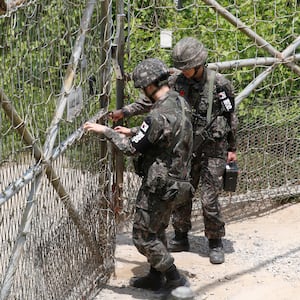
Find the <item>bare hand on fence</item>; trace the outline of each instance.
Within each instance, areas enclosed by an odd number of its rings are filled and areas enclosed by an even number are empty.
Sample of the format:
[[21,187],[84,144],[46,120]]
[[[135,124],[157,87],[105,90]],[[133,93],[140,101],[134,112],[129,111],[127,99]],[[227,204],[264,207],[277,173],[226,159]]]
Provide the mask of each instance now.
[[84,130],[88,131],[86,132],[92,131],[98,133],[104,133],[107,127],[108,126],[105,126],[100,124],[88,122],[86,122],[83,126]]
[[131,130],[129,128],[121,126],[117,126],[113,129],[117,132],[123,134],[128,137],[129,136],[131,136]]

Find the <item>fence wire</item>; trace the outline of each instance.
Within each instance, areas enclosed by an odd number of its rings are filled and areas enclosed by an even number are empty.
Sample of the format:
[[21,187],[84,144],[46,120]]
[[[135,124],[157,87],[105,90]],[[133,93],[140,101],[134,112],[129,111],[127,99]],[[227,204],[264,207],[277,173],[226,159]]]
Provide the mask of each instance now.
[[[131,60],[154,56],[162,58],[172,66],[171,51],[176,42],[186,36],[193,36],[202,41],[208,50],[208,68],[214,69],[222,73],[233,82],[235,88],[237,111],[239,117],[238,148],[239,177],[236,193],[223,193],[221,199],[224,214],[227,222],[240,218],[265,212],[288,200],[298,199],[300,194],[299,175],[300,164],[299,159],[299,144],[300,70],[299,65],[300,27],[299,22],[300,10],[298,1],[272,1],[268,3],[268,10],[263,2],[243,1],[235,1],[230,4],[225,1],[205,0],[201,1],[150,1],[141,3],[131,2],[129,13],[132,26],[129,32],[128,46]],[[133,179],[127,182],[129,192],[125,196],[126,204],[124,210],[130,217],[132,212],[131,201],[135,196],[133,186],[139,187],[139,179],[130,172],[126,176]],[[201,206],[197,193],[194,203],[194,216],[201,219]],[[134,101],[130,96],[126,103]],[[167,42],[162,43],[162,35]]]
[[1,19],[0,43],[1,47],[1,88],[0,92],[1,106],[1,145],[0,149],[1,167],[1,220],[0,224],[1,238],[1,299],[84,299],[93,296],[109,278],[114,269],[113,257],[115,245],[114,209],[111,200],[111,177],[110,152],[104,141],[92,135],[85,135],[81,127],[83,122],[90,119],[98,120],[101,116],[97,113],[101,107],[104,113],[109,103],[102,100],[110,95],[108,67],[109,61],[107,55],[102,59],[105,44],[112,36],[100,35],[101,30],[110,34],[109,14],[102,12],[104,5],[110,6],[109,2],[98,3],[94,1],[81,2],[49,1],[23,2],[17,7],[7,2],[7,13]]

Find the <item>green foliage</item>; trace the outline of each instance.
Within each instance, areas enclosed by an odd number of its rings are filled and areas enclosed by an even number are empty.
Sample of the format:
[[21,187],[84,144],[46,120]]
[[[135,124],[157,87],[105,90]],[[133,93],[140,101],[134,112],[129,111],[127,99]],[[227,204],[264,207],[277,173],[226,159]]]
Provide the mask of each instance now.
[[[125,69],[130,72],[138,62],[147,57],[157,57],[165,61],[168,65],[172,67],[171,49],[160,49],[159,44],[159,34],[161,29],[168,29],[173,31],[173,43],[186,36],[194,36],[205,44],[209,53],[208,62],[214,62],[254,58],[258,57],[273,56],[260,47],[246,35],[240,31],[212,9],[203,4],[197,4],[193,1],[183,1],[183,8],[178,10],[174,6],[174,0],[158,2],[156,1],[136,1],[131,6],[131,32],[128,38],[130,42],[130,55],[125,63]],[[230,1],[217,1],[250,28],[268,42],[278,51],[282,51],[296,39],[300,31],[299,12],[299,5],[297,1],[289,1],[279,0],[267,2],[249,0],[245,1],[239,0],[234,4]],[[260,118],[269,122],[276,118],[276,113],[282,110],[276,99],[284,97],[299,97],[300,84],[298,76],[287,67],[278,65],[271,76],[267,77],[263,82],[248,98],[243,100],[239,107],[239,114],[242,119],[245,115],[247,122],[255,122]],[[266,68],[257,66],[234,70],[228,76],[235,88],[236,94],[240,92],[258,76]],[[264,119],[265,107],[268,103],[273,110],[274,117]],[[287,109],[287,114],[300,114],[300,108],[294,106]]]
[[[70,2],[59,0],[55,1],[45,0],[19,9],[8,18],[0,18],[0,60],[1,86],[21,116],[26,122],[35,136],[39,138],[42,144],[56,107],[66,70],[77,35],[85,3],[78,0]],[[258,57],[273,56],[260,47],[256,47],[255,42],[226,20],[203,2],[190,0],[182,1],[183,7],[177,10],[173,0],[143,0],[124,3],[125,14],[128,18],[125,22],[124,30],[126,37],[124,68],[127,74],[131,73],[136,64],[147,57],[157,57],[165,61],[167,65],[172,66],[172,49],[160,47],[160,31],[165,28],[173,31],[173,45],[184,36],[194,36],[203,42],[208,50],[208,62],[214,62],[245,59]],[[228,0],[217,1],[250,28],[271,44],[277,51],[282,51],[298,37],[300,31],[299,8],[298,0],[273,0],[268,2],[253,0],[237,0],[233,2]],[[299,104],[295,99],[299,98],[300,83],[298,76],[285,66],[278,65],[272,74],[238,106],[241,122],[255,123],[259,119],[272,123],[283,112],[280,99],[290,97],[296,104],[285,109],[287,115],[299,115]],[[89,116],[98,110],[104,87],[110,93],[109,109],[115,109],[116,94],[114,77],[111,86],[102,80],[104,67],[99,65],[102,57],[100,38],[101,21],[99,17],[101,2],[93,17],[91,29],[86,38],[84,54],[89,65],[76,76],[75,84],[83,87],[85,105],[83,115]],[[262,65],[231,70],[226,74],[233,83],[237,95],[258,75],[266,69]],[[129,81],[125,86],[125,104],[132,102],[138,97],[138,92]],[[66,122],[60,132],[60,139],[64,138],[78,126],[84,116],[80,117],[72,126]],[[90,94],[87,79],[93,75],[96,79],[95,84],[96,94]],[[0,131],[7,134],[10,123],[2,122]],[[130,126],[134,126],[141,119],[137,117],[127,121]],[[117,3],[113,3],[113,17],[115,21]],[[269,118],[265,118],[266,106],[270,108],[268,112]]]
[[[56,106],[57,99],[62,86],[62,80],[65,74],[65,67],[69,61],[72,49],[70,47],[74,42],[80,22],[80,15],[81,9],[73,10],[72,14],[67,13],[70,8],[68,3],[57,1],[41,1],[36,5],[31,5],[21,8],[14,12],[10,18],[4,18],[0,19],[0,62],[1,84],[4,91],[20,116],[25,122],[32,135],[41,139],[40,143],[44,143],[45,134],[53,116]],[[14,137],[15,133],[11,133],[10,139],[14,139],[13,147],[17,148],[22,146],[22,142],[20,138]],[[6,127],[10,124],[9,119],[8,122],[3,122],[3,130],[6,131]]]

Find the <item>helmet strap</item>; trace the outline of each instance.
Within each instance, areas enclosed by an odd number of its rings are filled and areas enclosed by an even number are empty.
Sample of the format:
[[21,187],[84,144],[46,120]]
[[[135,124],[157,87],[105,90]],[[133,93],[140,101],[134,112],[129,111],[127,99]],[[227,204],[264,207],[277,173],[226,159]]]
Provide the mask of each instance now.
[[153,97],[153,96],[160,88],[159,86],[155,86],[156,88],[150,93],[152,94],[148,94],[145,87],[143,90],[146,96],[150,99],[152,103],[155,103],[156,101]]
[[194,67],[194,73],[192,77],[190,78],[195,79],[195,77],[199,70],[201,66],[198,66]]
[[162,86],[167,85],[168,85],[168,80],[169,74],[166,75],[168,75],[166,79],[160,81],[160,80],[157,81],[152,83],[152,85],[154,88],[150,95],[147,93],[146,88],[143,88],[143,90],[146,96],[150,99],[152,103],[155,103],[156,101],[153,97],[161,88]]
[[191,78],[195,80],[200,80],[198,79],[200,78],[196,79],[196,76],[199,71],[201,67],[205,67],[202,65],[200,65],[194,68],[194,73],[192,77]]

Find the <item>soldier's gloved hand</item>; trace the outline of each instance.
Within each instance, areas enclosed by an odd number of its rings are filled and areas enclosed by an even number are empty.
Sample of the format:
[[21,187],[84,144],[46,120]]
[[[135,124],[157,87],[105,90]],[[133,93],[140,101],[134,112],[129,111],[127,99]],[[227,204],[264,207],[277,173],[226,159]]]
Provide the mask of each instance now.
[[123,109],[117,109],[119,110],[112,111],[109,115],[108,117],[115,122],[123,118],[124,118],[124,114],[122,110]]

